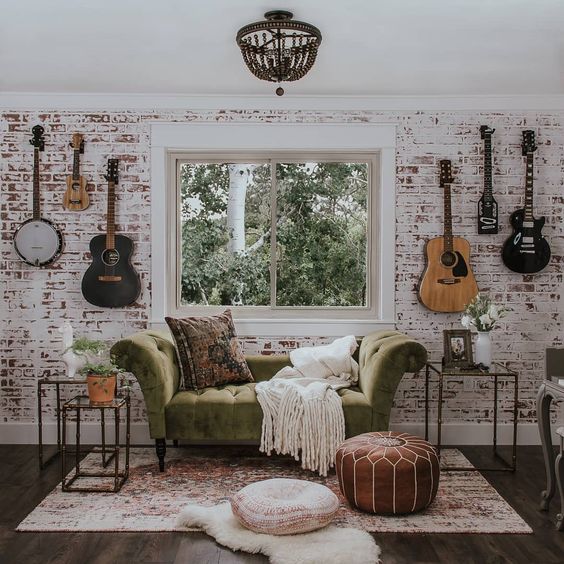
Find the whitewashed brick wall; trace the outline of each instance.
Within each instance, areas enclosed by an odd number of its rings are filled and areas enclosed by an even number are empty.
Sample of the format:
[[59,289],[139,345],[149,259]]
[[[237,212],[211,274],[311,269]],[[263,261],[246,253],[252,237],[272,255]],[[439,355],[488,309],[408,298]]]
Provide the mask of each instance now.
[[[564,337],[561,300],[564,238],[564,112],[401,112],[286,112],[282,111],[148,112],[21,112],[16,109],[0,115],[2,258],[3,296],[0,391],[0,418],[7,423],[35,421],[36,382],[39,377],[60,371],[60,336],[56,330],[66,318],[79,334],[110,340],[146,328],[150,301],[150,189],[149,125],[153,120],[182,121],[398,122],[397,191],[396,293],[398,328],[423,342],[434,360],[441,358],[442,329],[459,327],[459,316],[431,313],[418,303],[415,288],[424,265],[423,252],[424,240],[442,234],[442,192],[438,185],[438,160],[452,158],[456,180],[453,186],[454,234],[468,238],[473,248],[472,264],[480,289],[491,293],[495,300],[511,307],[511,313],[493,334],[495,358],[510,362],[521,374],[521,421],[535,422],[534,396],[543,374],[544,348],[562,344]],[[131,236],[137,244],[133,262],[142,279],[143,292],[135,306],[119,310],[98,309],[88,304],[81,296],[80,281],[88,263],[89,239],[105,230],[106,184],[102,176],[108,156],[120,157],[120,186],[117,206],[118,230]],[[522,129],[536,129],[539,147],[535,157],[536,215],[547,215],[546,235],[552,247],[552,261],[541,274],[525,276],[509,272],[501,262],[500,249],[509,231],[508,214],[523,203],[524,165],[520,147]],[[30,214],[33,152],[29,142],[31,127],[39,122],[45,127],[46,147],[41,156],[41,192],[43,213],[64,228],[65,252],[53,266],[40,270],[20,262],[12,247],[12,232]],[[497,236],[476,235],[476,203],[482,190],[482,144],[478,129],[483,123],[494,127],[494,192],[499,204],[501,231]],[[81,173],[90,179],[91,208],[77,214],[62,209],[65,176],[71,172],[72,160],[68,143],[73,132],[84,133],[86,141]],[[482,421],[490,414],[491,402],[480,381],[470,391],[454,380],[447,387],[448,406],[444,414],[446,421]],[[393,422],[421,422],[423,418],[423,378],[405,377],[397,394]],[[274,340],[251,336],[243,339],[247,352],[284,351],[299,344],[291,335]],[[142,398],[136,389],[133,415],[135,422],[144,420]],[[502,420],[509,420],[510,400],[503,400]]]

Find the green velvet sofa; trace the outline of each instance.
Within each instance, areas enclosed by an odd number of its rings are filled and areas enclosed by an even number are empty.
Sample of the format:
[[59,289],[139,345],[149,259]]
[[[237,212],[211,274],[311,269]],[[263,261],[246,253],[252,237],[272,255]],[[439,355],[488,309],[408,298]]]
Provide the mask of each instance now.
[[[255,384],[229,385],[193,391],[182,390],[179,386],[180,376],[171,334],[149,330],[138,333],[117,342],[110,350],[118,365],[135,376],[139,383],[146,403],[151,436],[155,441],[160,470],[163,471],[166,451],[166,440],[186,440],[200,443],[222,441],[243,442],[261,442],[262,411],[256,399]],[[358,387],[339,390],[344,412],[347,438],[369,431],[387,430],[394,394],[404,372],[417,372],[425,364],[427,357],[426,349],[416,341],[396,331],[380,331],[368,335],[361,340],[357,355],[360,368]],[[288,355],[245,356],[255,381],[268,380],[283,367],[290,364]]]

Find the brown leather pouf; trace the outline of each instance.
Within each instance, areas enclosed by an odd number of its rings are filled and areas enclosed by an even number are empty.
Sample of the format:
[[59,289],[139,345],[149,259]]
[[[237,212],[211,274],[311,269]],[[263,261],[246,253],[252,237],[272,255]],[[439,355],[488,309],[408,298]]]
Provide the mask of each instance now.
[[369,513],[399,514],[416,512],[428,506],[436,496],[440,475],[439,461],[435,448],[428,442],[421,438],[405,433],[385,431],[366,433],[351,438],[342,443],[336,452],[336,469],[341,491],[351,505]]

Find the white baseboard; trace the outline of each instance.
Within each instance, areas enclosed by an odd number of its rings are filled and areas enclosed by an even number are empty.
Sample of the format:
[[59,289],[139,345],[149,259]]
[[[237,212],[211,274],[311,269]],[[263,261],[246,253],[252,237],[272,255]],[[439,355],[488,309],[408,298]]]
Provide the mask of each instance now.
[[[488,424],[465,423],[445,423],[442,428],[442,445],[481,445],[492,444],[492,426]],[[0,444],[37,444],[37,425],[32,423],[1,423],[0,428]],[[537,425],[533,423],[523,423],[518,426],[518,445],[540,445],[540,439]],[[131,424],[131,444],[148,445],[153,443],[146,423]],[[100,439],[100,425],[93,422],[81,423],[81,443],[86,444],[96,444]],[[424,437],[424,423],[396,423],[391,426],[392,430],[410,433]],[[498,445],[511,445],[513,428],[512,424],[500,424],[498,428]],[[43,444],[56,444],[56,422],[48,422],[43,424]],[[114,435],[114,427],[108,423],[106,429],[107,442],[112,442]],[[67,428],[67,434],[69,441],[74,441],[75,435],[74,425],[69,424]],[[436,441],[436,425],[430,423],[430,438],[432,442]],[[121,426],[120,431],[120,436],[123,442],[125,436],[125,426]],[[559,443],[553,426],[553,444]]]
[[[0,428],[0,444],[38,444],[38,429],[35,423],[1,423]],[[95,422],[81,422],[80,440],[82,444],[97,444],[100,440],[100,424]],[[150,437],[148,424],[144,423],[131,424],[130,431],[131,444],[144,444],[149,445],[154,442]],[[43,444],[57,444],[57,427],[56,422],[45,422],[42,427]],[[75,425],[70,422],[67,426],[67,443],[75,443]],[[114,424],[106,423],[106,442],[111,443],[114,439]],[[120,442],[125,441],[125,425],[120,425]]]
[[[493,438],[493,428],[492,424],[462,423],[444,423],[442,427],[442,436],[441,441],[442,445],[485,445],[492,444]],[[517,438],[517,445],[541,445],[537,423],[523,423],[518,425]],[[420,436],[425,436],[424,423],[391,423],[391,430],[406,432]],[[499,424],[497,432],[497,444],[502,445],[511,445],[513,440],[513,424]],[[429,424],[429,440],[434,443],[437,439],[436,426],[434,422]],[[556,426],[553,426],[553,444],[558,444],[558,437],[555,432]]]

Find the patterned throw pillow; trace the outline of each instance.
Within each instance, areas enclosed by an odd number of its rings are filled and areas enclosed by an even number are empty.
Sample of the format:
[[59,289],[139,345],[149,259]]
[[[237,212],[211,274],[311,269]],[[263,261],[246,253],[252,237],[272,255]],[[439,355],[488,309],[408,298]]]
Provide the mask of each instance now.
[[194,390],[226,384],[250,382],[254,381],[238,342],[230,310],[226,311],[219,315],[206,317],[165,318],[175,341],[178,360],[181,375],[185,388]]

